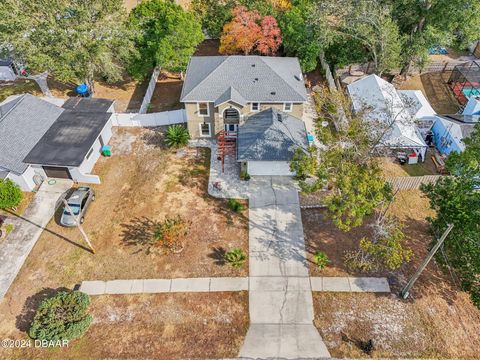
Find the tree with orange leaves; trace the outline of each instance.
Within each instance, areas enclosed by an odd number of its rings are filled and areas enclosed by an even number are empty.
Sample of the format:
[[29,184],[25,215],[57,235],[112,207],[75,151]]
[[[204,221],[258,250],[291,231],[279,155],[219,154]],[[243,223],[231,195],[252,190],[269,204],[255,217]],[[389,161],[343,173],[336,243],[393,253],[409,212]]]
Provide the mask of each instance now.
[[232,11],[233,20],[225,25],[220,41],[220,52],[223,54],[235,54],[242,53],[247,55],[253,52],[257,52],[263,55],[271,55],[276,53],[282,41],[280,28],[275,18],[271,16],[266,16],[262,17],[259,12],[255,10],[249,11],[243,6],[237,6]]

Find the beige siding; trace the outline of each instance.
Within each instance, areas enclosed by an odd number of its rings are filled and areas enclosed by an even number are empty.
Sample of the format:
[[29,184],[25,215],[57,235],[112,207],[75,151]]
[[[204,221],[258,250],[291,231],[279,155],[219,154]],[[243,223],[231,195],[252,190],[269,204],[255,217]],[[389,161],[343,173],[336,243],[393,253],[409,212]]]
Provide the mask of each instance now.
[[[249,115],[255,114],[255,112],[251,112],[251,103],[248,104],[243,107],[233,102],[228,102],[218,106],[216,109],[212,103],[210,103],[209,110],[209,117],[203,117],[198,115],[197,107],[197,103],[185,103],[185,107],[188,121],[188,129],[191,137],[195,139],[200,137],[199,124],[206,122],[211,124],[212,136],[223,130],[223,111],[227,108],[233,107],[239,110],[241,114],[240,124],[242,124]],[[289,114],[300,119],[303,117],[303,103],[294,103],[292,110]],[[261,103],[260,107],[260,111],[262,111],[272,107],[277,109],[283,112],[283,103]]]

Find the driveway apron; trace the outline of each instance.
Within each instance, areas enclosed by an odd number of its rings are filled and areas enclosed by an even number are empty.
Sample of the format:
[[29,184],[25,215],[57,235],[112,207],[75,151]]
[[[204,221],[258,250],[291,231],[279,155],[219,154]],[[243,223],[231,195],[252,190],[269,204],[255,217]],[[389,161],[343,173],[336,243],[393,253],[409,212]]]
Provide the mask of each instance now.
[[250,327],[239,355],[240,358],[284,358],[288,359],[305,358],[329,358],[330,354],[313,324],[314,313],[311,287],[306,256],[298,193],[291,179],[278,177],[255,177],[250,181],[249,238],[249,262],[250,270],[249,297]]
[[46,226],[54,214],[58,202],[62,195],[72,186],[73,182],[70,180],[57,179],[55,184],[49,185],[46,181],[43,183],[23,215],[15,220],[15,228],[0,245],[0,300],[3,298],[20,270],[30,252]]

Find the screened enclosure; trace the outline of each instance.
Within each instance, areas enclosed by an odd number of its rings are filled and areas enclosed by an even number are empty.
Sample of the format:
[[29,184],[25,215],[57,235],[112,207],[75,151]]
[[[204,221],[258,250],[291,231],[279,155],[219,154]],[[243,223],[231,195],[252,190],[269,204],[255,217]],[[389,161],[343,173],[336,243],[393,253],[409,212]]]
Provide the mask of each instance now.
[[473,61],[468,63],[457,65],[452,72],[448,83],[455,95],[458,100],[462,105],[467,103],[470,96],[480,96],[480,61]]

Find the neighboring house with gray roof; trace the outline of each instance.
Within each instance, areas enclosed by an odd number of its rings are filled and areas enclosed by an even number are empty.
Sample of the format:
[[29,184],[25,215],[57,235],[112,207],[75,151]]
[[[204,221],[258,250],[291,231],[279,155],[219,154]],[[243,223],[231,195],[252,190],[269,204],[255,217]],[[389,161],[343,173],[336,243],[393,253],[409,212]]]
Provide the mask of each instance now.
[[[28,94],[16,97],[10,98],[0,105],[0,178],[10,179],[19,185],[23,191],[32,191],[40,182],[49,177],[54,178],[69,178],[79,182],[100,183],[98,176],[89,174],[100,155],[100,148],[110,140],[112,127],[111,114],[105,111],[97,112],[73,110],[63,108],[42,99]],[[107,104],[102,99],[101,105],[104,110]],[[109,101],[108,109],[113,105],[113,101]],[[87,106],[94,106],[90,101]]]
[[249,116],[267,109],[272,108],[288,113],[297,118],[302,118],[304,104],[307,100],[307,94],[299,63],[297,58],[281,57],[247,56],[206,56],[204,57],[192,57],[188,66],[180,100],[185,104],[189,132],[192,138],[212,138],[222,130],[236,132]]
[[244,124],[239,126],[237,141],[237,160],[242,164],[242,169],[246,171],[251,175],[275,175],[290,176],[295,174],[290,171],[289,162],[297,148],[301,148],[306,152],[308,148],[307,133],[305,125],[303,121],[288,114],[280,111],[274,108],[270,108],[248,117]]

